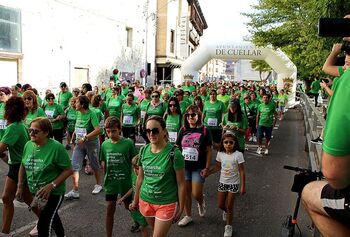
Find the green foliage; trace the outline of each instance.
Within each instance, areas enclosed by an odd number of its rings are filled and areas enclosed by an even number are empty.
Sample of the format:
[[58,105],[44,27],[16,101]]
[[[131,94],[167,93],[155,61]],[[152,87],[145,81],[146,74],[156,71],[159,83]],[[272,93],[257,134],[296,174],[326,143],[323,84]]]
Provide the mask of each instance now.
[[341,38],[322,38],[317,35],[318,27],[318,19],[321,17],[334,17],[341,18],[350,12],[350,1],[346,0],[259,0],[258,5],[252,6],[253,11],[248,13],[243,13],[251,20],[247,24],[250,34],[250,40],[258,46],[264,46],[271,45],[284,51],[297,67],[298,71],[298,77],[301,79],[307,79],[320,73],[322,66],[334,43],[341,42]]
[[[251,62],[251,66],[254,70],[259,72],[260,81],[265,80],[270,76],[272,72],[272,68],[263,60],[254,60],[252,61]],[[262,77],[264,72],[268,72],[267,76],[264,78]]]

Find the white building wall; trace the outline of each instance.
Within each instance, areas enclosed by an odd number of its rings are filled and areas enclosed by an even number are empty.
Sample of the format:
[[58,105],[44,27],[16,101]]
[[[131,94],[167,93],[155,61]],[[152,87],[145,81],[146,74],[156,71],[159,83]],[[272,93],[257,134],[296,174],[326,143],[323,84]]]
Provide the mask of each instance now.
[[260,81],[259,76],[259,72],[253,70],[250,63],[250,60],[239,60],[235,63],[234,70],[234,80],[236,81],[251,80],[256,81]]
[[[133,52],[136,64],[130,67],[130,63],[121,63],[117,68],[121,71],[127,71],[134,70],[137,77],[141,68],[144,68],[144,51],[145,29],[144,0],[120,0],[116,1],[110,0],[95,1],[75,0],[48,0],[34,1],[14,0],[0,0],[0,5],[22,9],[22,42],[23,64],[23,83],[29,83],[40,90],[44,88],[57,87],[62,80],[72,85],[73,71],[75,67],[89,68],[89,82],[93,85],[97,84],[96,78],[104,72],[106,76],[112,74],[110,70],[116,60],[122,62],[121,56]],[[126,48],[126,27],[133,28],[133,43],[132,48]],[[148,57],[154,57],[154,49],[149,51]],[[151,26],[150,37],[154,31]],[[126,54],[122,53],[122,49]]]

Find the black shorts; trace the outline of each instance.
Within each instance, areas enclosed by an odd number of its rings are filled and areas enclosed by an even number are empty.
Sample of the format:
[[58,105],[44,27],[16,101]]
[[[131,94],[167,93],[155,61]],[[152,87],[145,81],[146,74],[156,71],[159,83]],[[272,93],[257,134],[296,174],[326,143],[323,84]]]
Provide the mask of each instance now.
[[[117,201],[118,199],[118,194],[106,194],[105,197],[105,201]],[[133,198],[132,195],[128,196],[124,201],[124,202],[131,203]],[[122,197],[126,194],[123,194],[119,197]]]
[[14,181],[15,181],[16,185],[18,182],[18,177],[20,166],[20,164],[15,164],[13,165],[9,164],[9,170],[7,176],[8,177]]
[[336,190],[332,188],[329,184],[328,184],[324,186],[322,190],[321,195],[322,206],[329,216],[346,225],[350,227],[350,187],[347,188],[342,190]]
[[222,133],[222,129],[210,129],[211,135],[212,133],[212,138],[213,142],[218,143],[222,142],[221,141]]

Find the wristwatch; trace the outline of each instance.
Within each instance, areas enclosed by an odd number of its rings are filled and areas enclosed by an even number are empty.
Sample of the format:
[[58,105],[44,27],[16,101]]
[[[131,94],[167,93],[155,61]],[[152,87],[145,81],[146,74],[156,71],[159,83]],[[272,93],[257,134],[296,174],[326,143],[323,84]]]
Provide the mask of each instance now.
[[53,182],[51,182],[51,184],[53,187],[53,189],[55,189],[57,185]]

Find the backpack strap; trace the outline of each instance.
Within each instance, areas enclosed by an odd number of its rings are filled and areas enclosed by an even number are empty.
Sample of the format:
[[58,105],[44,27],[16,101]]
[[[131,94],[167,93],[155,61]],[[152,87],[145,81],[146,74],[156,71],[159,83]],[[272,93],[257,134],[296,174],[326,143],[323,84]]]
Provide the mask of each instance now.
[[175,153],[175,148],[176,148],[174,145],[170,151],[169,155],[169,159],[170,159],[172,163],[174,163]]

